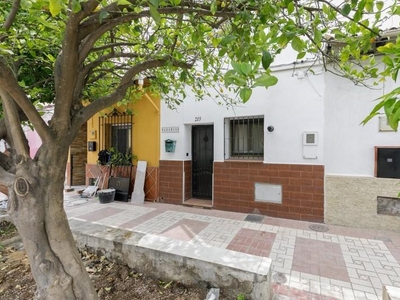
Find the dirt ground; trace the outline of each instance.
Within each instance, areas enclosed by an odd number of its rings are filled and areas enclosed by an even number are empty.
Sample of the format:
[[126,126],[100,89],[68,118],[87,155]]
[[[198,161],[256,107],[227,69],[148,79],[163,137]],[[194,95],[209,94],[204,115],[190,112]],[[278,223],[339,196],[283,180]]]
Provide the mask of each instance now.
[[[186,287],[177,282],[171,282],[150,278],[136,272],[125,265],[114,263],[108,260],[103,256],[99,257],[84,249],[80,251],[85,265],[88,272],[91,277],[100,298],[106,300],[130,300],[134,299],[149,300],[161,299],[188,300],[203,300],[206,298],[207,290],[203,288],[191,287]],[[10,223],[2,222],[0,224],[0,299],[5,300],[24,300],[33,299],[36,287],[30,271],[30,267],[24,251],[21,245],[15,245],[5,248],[1,246],[1,242],[10,238],[17,234],[15,229]],[[220,297],[221,300],[226,298]]]

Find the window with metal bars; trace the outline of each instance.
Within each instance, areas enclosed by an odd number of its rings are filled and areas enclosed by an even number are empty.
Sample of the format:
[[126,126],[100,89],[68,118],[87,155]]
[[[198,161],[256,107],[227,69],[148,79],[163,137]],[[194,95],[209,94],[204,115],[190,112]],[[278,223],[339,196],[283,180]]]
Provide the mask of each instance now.
[[225,119],[225,159],[263,159],[264,153],[264,116],[253,116],[251,117],[238,117]]
[[124,154],[132,150],[132,115],[128,115],[124,113],[121,113],[115,110],[113,112],[105,116],[100,117],[99,120],[100,129],[99,136],[100,140],[99,142],[100,146],[100,150],[110,150],[112,147],[115,150]]

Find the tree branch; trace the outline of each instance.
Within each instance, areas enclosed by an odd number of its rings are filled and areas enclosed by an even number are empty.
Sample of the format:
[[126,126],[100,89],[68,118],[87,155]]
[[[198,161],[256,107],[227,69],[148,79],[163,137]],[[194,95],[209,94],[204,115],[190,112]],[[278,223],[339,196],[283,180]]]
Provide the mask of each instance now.
[[[110,7],[100,11],[93,15],[80,25],[80,33],[79,38],[82,40],[79,52],[79,61],[80,65],[84,61],[96,42],[103,34],[117,26],[124,23],[143,18],[150,18],[150,11],[146,10],[139,13],[126,13],[118,12],[114,13],[109,17],[102,20],[102,23],[99,22],[99,16],[102,11],[109,12]],[[193,14],[195,13],[199,16],[209,16],[217,18],[231,16],[229,17],[234,17],[237,13],[233,11],[218,11],[212,14],[209,6],[197,5],[193,7],[163,7],[158,9],[158,12],[162,15],[174,15]],[[205,7],[209,9],[204,9]]]
[[123,98],[126,94],[127,91],[130,86],[134,85],[134,79],[136,75],[147,70],[166,66],[168,64],[172,64],[177,67],[186,68],[192,68],[193,64],[182,62],[177,61],[170,57],[161,59],[145,61],[134,66],[128,70],[120,81],[120,85],[116,88],[114,92],[106,96],[102,97],[91,103],[88,106],[82,107],[80,111],[73,117],[72,124],[73,130],[78,130],[82,124],[88,120],[96,113],[112,105]]
[[21,0],[14,0],[11,10],[4,23],[2,27],[7,31],[10,29],[16,17],[17,13],[19,9]]
[[12,133],[11,137],[17,156],[19,155],[23,157],[25,160],[29,158],[28,144],[24,133],[22,129],[20,119],[19,120],[17,109],[13,100],[7,92],[7,91],[0,87],[0,96],[2,100],[5,117],[6,122],[8,130]]
[[14,175],[11,173],[10,173],[1,167],[0,168],[0,183],[6,186],[12,186],[15,180],[15,175]]
[[18,105],[23,111],[26,115],[28,119],[34,126],[37,131],[43,142],[48,142],[51,138],[50,133],[46,124],[42,118],[19,85],[13,73],[7,66],[3,60],[0,60],[0,85],[7,93]]
[[328,1],[324,0],[318,0],[316,1],[324,3],[326,4],[342,16],[355,23],[367,30],[374,34],[378,36],[380,36],[379,32],[376,32],[369,27],[365,25],[361,22],[357,22],[351,17],[347,15],[344,15],[339,8],[334,5]]
[[[76,84],[76,80],[78,73],[78,46],[79,44],[77,36],[80,21],[83,16],[83,13],[75,14],[71,12],[69,15],[66,27],[61,51],[56,60],[54,68],[55,88],[55,107],[51,125],[57,124],[57,128],[58,134],[65,135],[69,128],[70,124],[70,114],[66,113],[71,110],[74,92],[74,88]],[[93,0],[89,3],[93,5]]]

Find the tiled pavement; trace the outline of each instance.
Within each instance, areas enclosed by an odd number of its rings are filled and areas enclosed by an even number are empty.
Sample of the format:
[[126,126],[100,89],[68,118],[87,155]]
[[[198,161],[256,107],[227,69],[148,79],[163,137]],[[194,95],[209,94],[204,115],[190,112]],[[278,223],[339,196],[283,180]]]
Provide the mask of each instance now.
[[271,258],[273,262],[273,292],[285,296],[285,299],[325,299],[342,299],[346,300],[359,299],[382,299],[382,285],[400,286],[400,234],[394,232],[348,228],[336,226],[329,226],[329,232],[315,232],[308,227],[312,223],[266,217],[259,223],[244,221],[247,215],[245,214],[156,203],[146,203],[141,205],[119,202],[100,204],[94,198],[83,205],[66,207],[68,217],[85,221],[146,233],[151,233],[197,244],[205,244]]

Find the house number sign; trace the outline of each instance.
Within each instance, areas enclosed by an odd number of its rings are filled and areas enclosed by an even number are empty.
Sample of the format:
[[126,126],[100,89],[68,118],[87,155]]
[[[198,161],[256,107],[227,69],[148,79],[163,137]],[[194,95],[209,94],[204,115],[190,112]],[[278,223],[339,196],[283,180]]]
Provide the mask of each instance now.
[[179,133],[179,126],[174,126],[172,127],[162,127],[162,133]]

